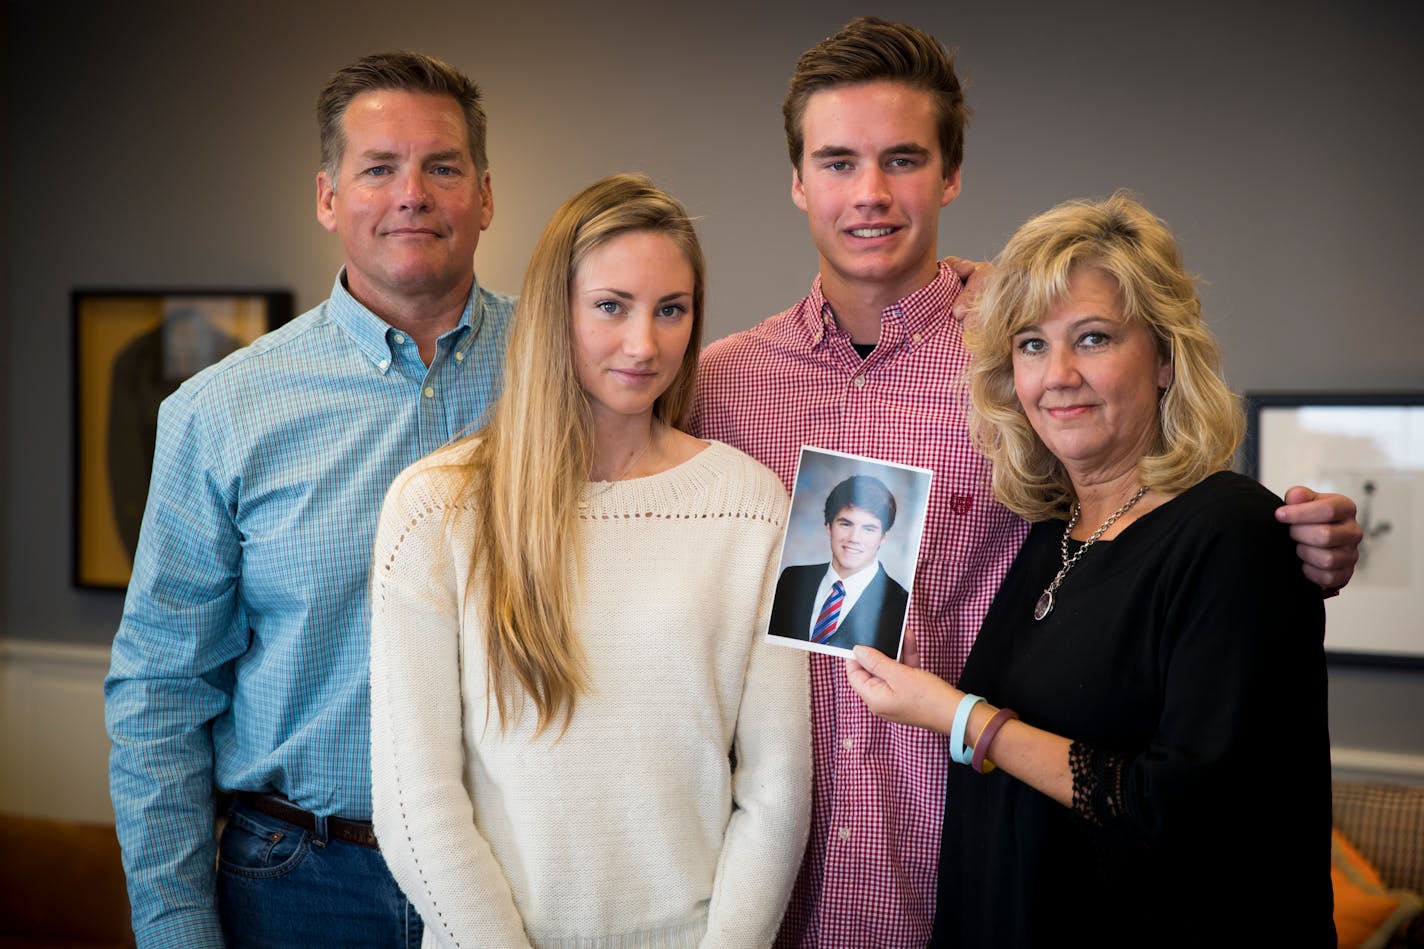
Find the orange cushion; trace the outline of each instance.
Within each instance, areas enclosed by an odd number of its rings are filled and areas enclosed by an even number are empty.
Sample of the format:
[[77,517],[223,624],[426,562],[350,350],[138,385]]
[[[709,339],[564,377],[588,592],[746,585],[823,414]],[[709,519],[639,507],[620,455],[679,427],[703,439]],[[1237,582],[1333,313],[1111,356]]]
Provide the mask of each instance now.
[[1332,828],[1332,880],[1334,891],[1334,916],[1339,946],[1343,949],[1358,949],[1385,945],[1392,934],[1424,907],[1418,896],[1402,890],[1387,891],[1377,871],[1349,842],[1338,830]]

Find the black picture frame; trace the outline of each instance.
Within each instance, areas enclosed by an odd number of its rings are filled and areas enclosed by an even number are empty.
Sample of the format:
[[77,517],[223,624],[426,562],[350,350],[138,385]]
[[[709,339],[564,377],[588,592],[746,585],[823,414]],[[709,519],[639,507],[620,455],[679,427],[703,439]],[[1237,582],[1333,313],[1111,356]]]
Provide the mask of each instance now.
[[1419,606],[1424,600],[1424,392],[1323,393],[1313,392],[1258,392],[1246,394],[1247,432],[1241,455],[1241,469],[1279,495],[1294,483],[1345,494],[1354,499],[1365,538],[1361,546],[1361,560],[1346,591],[1327,601],[1326,655],[1331,664],[1424,668],[1424,623]]
[[289,289],[179,289],[79,288],[71,292],[73,427],[73,583],[78,588],[124,590],[131,574],[139,524],[146,501],[159,402],[193,374],[292,318],[294,300]]

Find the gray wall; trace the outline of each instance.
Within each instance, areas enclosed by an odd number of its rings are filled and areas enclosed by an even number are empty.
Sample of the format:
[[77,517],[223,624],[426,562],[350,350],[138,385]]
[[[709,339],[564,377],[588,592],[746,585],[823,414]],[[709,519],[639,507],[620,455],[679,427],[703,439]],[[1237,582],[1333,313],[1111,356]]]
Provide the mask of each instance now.
[[[482,283],[513,292],[537,231],[560,201],[593,178],[615,170],[644,169],[701,213],[712,277],[711,336],[743,328],[801,296],[816,268],[803,217],[792,207],[778,104],[798,52],[866,7],[837,0],[794,7],[730,0],[683,11],[673,3],[407,2],[69,3],[14,0],[6,4],[3,190],[6,254],[0,273],[0,347],[4,348],[2,636],[103,644],[118,624],[118,596],[70,589],[71,372],[68,291],[75,286],[289,285],[303,310],[324,298],[340,260],[337,244],[313,219],[316,146],[311,103],[333,68],[374,49],[409,46],[449,58],[479,79],[488,94],[496,216],[476,258]],[[1424,151],[1424,11],[1414,0],[1344,4],[1210,1],[1150,11],[1141,2],[884,3],[872,12],[917,23],[956,47],[977,117],[969,133],[963,195],[944,213],[941,252],[988,258],[1024,218],[1064,198],[1133,187],[1180,233],[1190,266],[1208,279],[1203,293],[1236,389],[1424,389],[1424,314],[1415,288],[1424,204],[1416,168]],[[1336,741],[1424,753],[1424,675],[1348,670],[1332,674]]]

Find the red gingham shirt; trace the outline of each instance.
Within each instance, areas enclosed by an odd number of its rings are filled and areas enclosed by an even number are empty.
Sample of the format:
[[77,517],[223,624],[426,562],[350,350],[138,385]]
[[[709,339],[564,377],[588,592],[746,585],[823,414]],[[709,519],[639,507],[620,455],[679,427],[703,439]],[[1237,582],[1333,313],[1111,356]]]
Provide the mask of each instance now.
[[[838,328],[818,277],[808,298],[775,317],[710,345],[701,356],[691,432],[732,444],[774,470],[789,490],[802,444],[933,469],[934,476],[908,620],[924,668],[955,682],[991,600],[1027,532],[1028,526],[990,498],[989,463],[974,450],[967,429],[966,354],[960,326],[948,312],[962,285],[943,262],[934,281],[883,311],[879,345],[863,361],[852,348],[850,336]],[[839,657],[810,655],[815,779],[811,837],[777,946],[840,949],[925,946],[931,931],[948,755],[947,740],[921,729],[891,724],[874,717],[850,688]]]

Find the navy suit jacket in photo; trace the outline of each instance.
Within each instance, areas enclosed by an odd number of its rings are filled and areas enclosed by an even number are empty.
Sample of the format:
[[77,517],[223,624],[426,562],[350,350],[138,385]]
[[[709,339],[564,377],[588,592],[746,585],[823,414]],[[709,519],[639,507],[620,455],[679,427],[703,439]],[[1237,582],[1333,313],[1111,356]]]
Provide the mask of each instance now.
[[[859,644],[871,646],[894,658],[898,658],[899,643],[908,603],[908,592],[887,574],[882,564],[877,564],[877,573],[848,614],[843,614],[835,632],[823,645],[847,649]],[[824,563],[817,565],[800,565],[788,567],[781,573],[775,593],[769,628],[770,634],[805,641],[809,640],[811,621],[821,605],[815,602],[817,590],[830,565]]]

